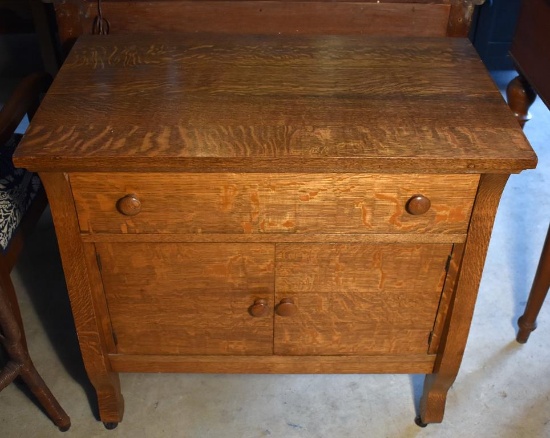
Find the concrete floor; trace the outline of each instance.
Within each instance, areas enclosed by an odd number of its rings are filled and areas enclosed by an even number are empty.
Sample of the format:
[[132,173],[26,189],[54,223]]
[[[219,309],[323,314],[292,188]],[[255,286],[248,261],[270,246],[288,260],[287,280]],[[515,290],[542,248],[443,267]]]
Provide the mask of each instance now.
[[[125,374],[120,377],[127,408],[124,420],[114,431],[108,431],[96,420],[93,392],[85,377],[73,329],[50,216],[46,213],[12,276],[19,295],[31,354],[37,368],[72,419],[72,427],[65,437],[143,437],[230,438],[279,437],[289,438],[390,437],[550,437],[550,302],[544,307],[539,318],[539,327],[526,345],[515,343],[516,321],[524,308],[550,217],[550,113],[538,99],[532,110],[535,119],[527,125],[525,132],[539,156],[539,168],[510,178],[499,209],[465,357],[457,381],[449,393],[444,422],[420,429],[413,422],[423,376],[395,375],[253,375]],[[63,435],[50,422],[20,386],[10,385],[0,395],[0,437],[53,437]],[[495,75],[497,83],[504,84],[512,77],[510,72]]]

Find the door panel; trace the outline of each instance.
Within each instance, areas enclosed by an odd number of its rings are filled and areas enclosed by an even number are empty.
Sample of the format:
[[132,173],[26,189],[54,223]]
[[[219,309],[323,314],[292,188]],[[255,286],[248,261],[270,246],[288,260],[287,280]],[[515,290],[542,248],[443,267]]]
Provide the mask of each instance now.
[[446,273],[446,262],[452,248],[451,244],[383,244],[279,244],[276,250],[276,291],[275,304],[285,299],[293,299],[295,310],[290,316],[275,315],[275,335],[274,350],[276,354],[376,354],[427,353],[428,339],[433,326]]
[[[274,249],[272,244],[238,244],[136,243],[98,243],[96,247],[101,261],[103,282],[113,328],[117,339],[117,352],[124,354],[272,354],[273,306],[273,269]],[[248,310],[256,299],[265,299],[271,312],[261,317],[253,317]]]

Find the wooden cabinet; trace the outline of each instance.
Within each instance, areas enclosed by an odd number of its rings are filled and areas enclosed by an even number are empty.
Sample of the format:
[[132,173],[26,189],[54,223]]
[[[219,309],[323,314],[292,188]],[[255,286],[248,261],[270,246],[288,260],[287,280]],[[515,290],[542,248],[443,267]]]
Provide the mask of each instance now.
[[[314,355],[427,353],[452,249],[452,243],[410,244],[354,243],[354,234],[466,233],[480,175],[290,174],[147,174],[115,174],[75,173],[69,175],[81,231],[92,234],[150,234],[146,242],[96,243],[95,248],[115,342],[112,354],[271,354]],[[232,243],[232,235],[262,235],[262,242],[270,242],[269,234],[294,235],[293,243],[250,243]],[[409,211],[415,195],[428,201],[425,211]],[[191,236],[217,235],[216,242],[187,243]],[[157,234],[169,234],[167,242],[157,243]],[[334,235],[347,243],[333,243]],[[300,235],[306,235],[308,243],[302,243]],[[328,236],[318,242],[320,234]]]
[[[149,235],[144,242],[96,242],[95,249],[115,341],[112,354],[276,354],[311,355],[427,353],[453,244],[425,244],[405,243],[387,245],[377,242],[354,242],[355,234],[392,233],[465,233],[479,179],[479,175],[290,174],[116,174],[74,173],[69,176],[82,233],[100,234]],[[232,242],[234,233],[241,237],[259,234],[263,242],[270,242],[269,235],[294,235],[293,243],[254,243],[254,235],[245,243]],[[410,202],[418,192],[430,203],[425,212],[410,214]],[[215,242],[187,242],[191,236],[218,235]],[[167,241],[158,242],[158,234],[167,234]],[[334,243],[335,235],[346,243]],[[319,235],[327,235],[318,243]]]
[[83,37],[74,47],[17,151],[16,163],[40,172],[50,200],[84,362],[98,396],[101,419],[106,423],[120,422],[124,410],[117,372],[351,373],[427,373],[420,413],[422,423],[442,421],[446,394],[460,367],[496,208],[508,175],[536,165],[536,156],[469,43],[463,39],[344,36],[294,36],[114,35],[106,37]]

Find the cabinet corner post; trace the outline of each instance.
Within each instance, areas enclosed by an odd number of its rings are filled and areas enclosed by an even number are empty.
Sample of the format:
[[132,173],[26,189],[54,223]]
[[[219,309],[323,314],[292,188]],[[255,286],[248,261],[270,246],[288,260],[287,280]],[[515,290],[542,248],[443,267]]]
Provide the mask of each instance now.
[[90,380],[96,391],[98,399],[101,420],[105,423],[119,423],[122,419],[124,408],[124,401],[121,393],[118,373],[113,371],[109,360],[107,344],[100,326],[100,322],[96,314],[91,288],[88,279],[88,269],[86,264],[85,249],[80,237],[80,231],[70,185],[66,175],[60,172],[44,172],[39,175],[46,189],[50,205],[57,236],[58,243],[69,296],[80,347],[86,371]]

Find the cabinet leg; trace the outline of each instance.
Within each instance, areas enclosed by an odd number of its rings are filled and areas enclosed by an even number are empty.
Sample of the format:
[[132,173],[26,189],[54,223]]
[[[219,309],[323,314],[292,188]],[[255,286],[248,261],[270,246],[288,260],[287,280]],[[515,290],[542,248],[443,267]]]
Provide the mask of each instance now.
[[124,411],[124,401],[121,391],[118,373],[111,372],[106,375],[100,376],[93,376],[89,375],[91,381],[96,390],[98,403],[100,420],[105,424],[118,424],[122,419]]
[[415,424],[420,427],[424,428],[427,427],[428,424],[423,422],[421,417],[419,414],[415,419]]
[[118,423],[103,423],[105,428],[108,430],[112,430],[116,428],[118,425]]
[[423,424],[434,423],[440,423],[443,419],[448,391],[454,382],[458,373],[464,352],[472,318],[494,219],[500,196],[507,180],[509,175],[492,174],[483,174],[481,178],[473,210],[468,239],[465,245],[462,262],[454,292],[454,296],[449,305],[442,333],[432,374],[427,375],[424,382],[424,388],[419,411],[420,417],[418,421]]
[[424,387],[423,394],[420,401],[420,406],[419,415],[415,421],[417,425],[424,427],[429,423],[439,423],[443,420],[447,396],[448,391],[452,385],[455,379],[455,376],[446,378],[441,374],[427,374],[424,383]]
[[80,239],[80,231],[77,219],[74,213],[74,202],[70,186],[65,174],[61,173],[50,173],[46,172],[40,176],[47,191],[57,235],[64,270],[82,357],[87,374],[96,392],[99,408],[99,415],[102,423],[117,423],[123,420],[124,405],[118,373],[113,372],[108,357],[108,352],[114,348],[109,346],[109,336],[105,331],[99,319],[97,309],[101,306],[101,302],[93,292],[93,283],[88,280],[93,277],[95,271],[86,265],[88,259],[83,245]]
[[508,104],[522,127],[524,126],[526,122],[530,120],[531,116],[528,110],[533,103],[536,97],[536,94],[525,78],[521,74],[515,78],[508,84],[506,92]]
[[532,331],[536,329],[536,320],[550,287],[550,226],[548,231],[535,277],[524,313],[518,320],[519,331],[516,338],[518,343],[526,343]]

